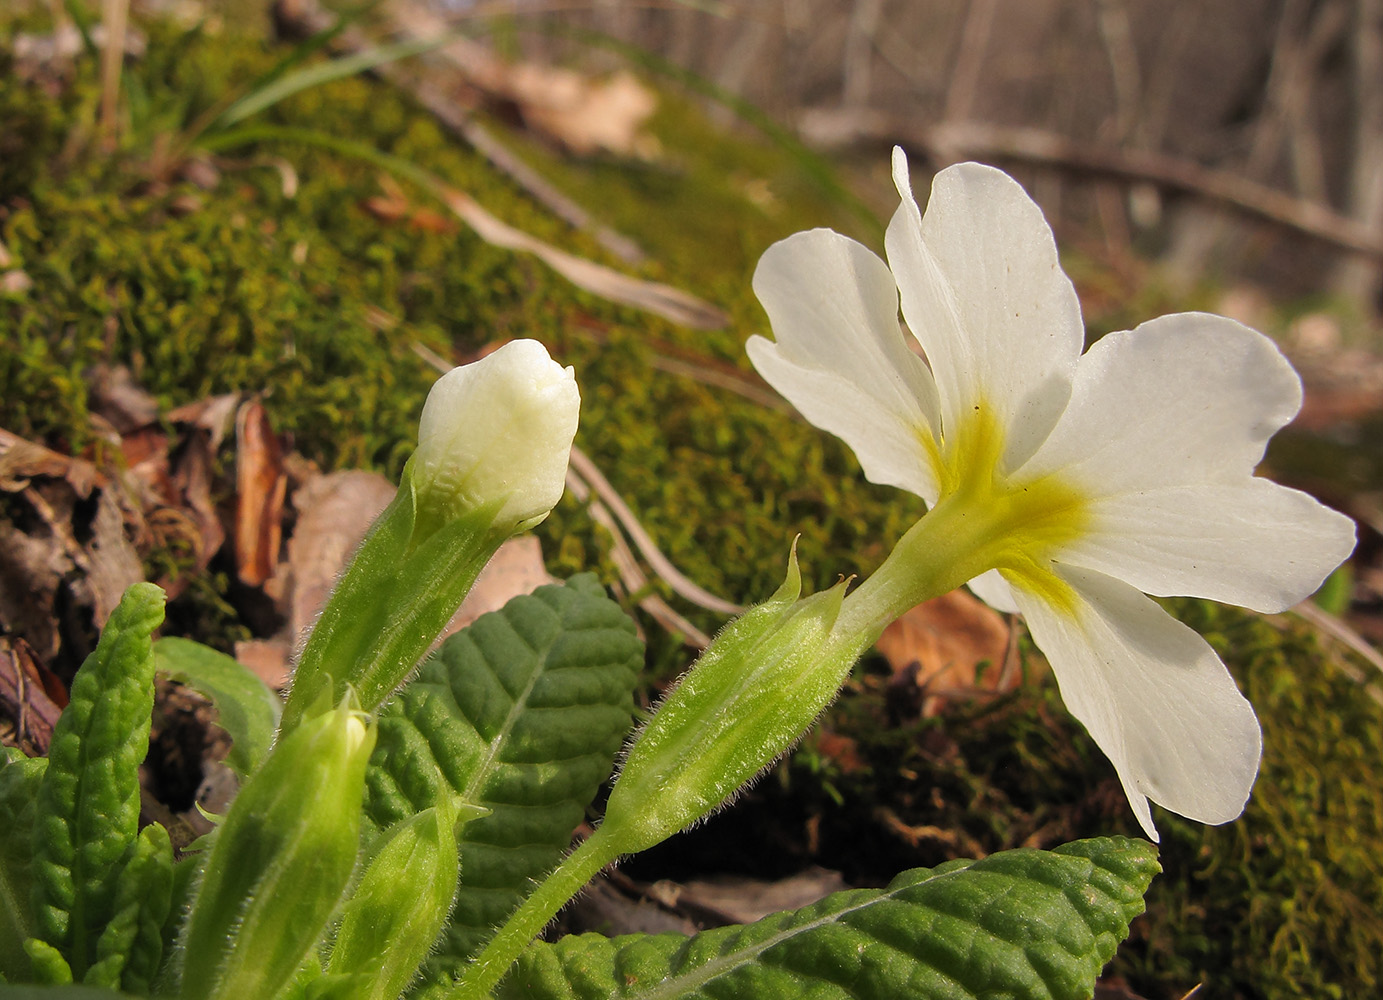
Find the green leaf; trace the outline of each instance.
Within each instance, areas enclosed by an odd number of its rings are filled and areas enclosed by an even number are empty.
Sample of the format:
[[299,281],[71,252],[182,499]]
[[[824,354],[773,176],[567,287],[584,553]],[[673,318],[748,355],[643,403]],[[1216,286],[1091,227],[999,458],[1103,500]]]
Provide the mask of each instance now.
[[29,758],[17,748],[0,748],[0,816],[5,818],[0,824],[0,975],[9,980],[28,978],[30,962],[22,943],[34,934],[34,919],[31,903],[32,883],[33,829],[39,785],[47,765],[47,758]]
[[113,988],[121,987],[133,994],[147,994],[163,953],[162,929],[170,908],[173,883],[173,856],[169,835],[162,825],[154,823],[142,829],[130,862],[124,866],[117,883],[115,912],[97,943],[97,962],[89,968],[84,983]]
[[194,641],[171,636],[153,644],[156,670],[184,684],[210,700],[217,710],[221,727],[231,736],[233,743],[225,762],[242,777],[246,777],[257,767],[267,753],[278,725],[283,706],[278,696],[254,674],[233,658]]
[[961,861],[902,873],[887,888],[839,892],[805,909],[777,914],[750,925],[719,928],[696,935],[634,935],[610,939],[591,933],[530,946],[497,992],[500,1000],[666,1000],[671,997],[740,1000],[811,997],[815,1000],[975,1000],[979,998],[1086,999],[1092,995],[1095,978],[1128,932],[1129,921],[1143,910],[1143,894],[1159,869],[1153,845],[1122,837],[1068,843],[1055,851],[1013,850],[975,862]]
[[515,599],[446,641],[413,682],[380,715],[378,741],[368,777],[367,815],[379,826],[391,826],[453,794],[493,812],[466,825],[460,838],[460,885],[451,923],[427,967],[433,974],[454,973],[531,890],[534,881],[556,865],[601,783],[605,781],[631,722],[633,685],[642,662],[642,647],[631,621],[591,575],[583,575]]
[[32,966],[32,980],[41,985],[54,985],[61,986],[71,984],[73,979],[72,971],[65,957],[53,946],[38,938],[30,938],[24,941],[23,948],[28,955]]
[[153,584],[141,583],[129,587],[107,622],[97,646],[73,678],[70,702],[54,727],[47,768],[40,784],[34,828],[33,900],[37,935],[67,959],[75,979],[81,979],[94,959],[97,940],[114,913],[117,878],[135,844],[138,831],[139,799],[138,769],[147,751],[155,679],[151,632],[163,621],[165,594]]

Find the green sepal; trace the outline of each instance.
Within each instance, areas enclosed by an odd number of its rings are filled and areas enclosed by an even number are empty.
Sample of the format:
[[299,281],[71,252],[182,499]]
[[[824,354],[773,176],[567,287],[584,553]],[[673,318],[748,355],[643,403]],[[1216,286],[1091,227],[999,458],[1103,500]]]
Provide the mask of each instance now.
[[845,581],[826,591],[799,600],[801,577],[793,551],[784,582],[770,600],[751,609],[725,627],[665,699],[635,739],[621,767],[597,835],[610,844],[606,852],[612,856],[643,851],[711,813],[797,741],[836,694],[856,659],[872,640],[872,636],[838,634],[834,627],[844,595]]
[[218,723],[231,737],[232,745],[225,762],[243,778],[253,772],[269,750],[282,713],[282,703],[278,695],[257,676],[232,657],[194,641],[177,637],[159,639],[153,646],[156,670],[189,687],[210,700],[218,712]]
[[368,775],[367,816],[383,828],[452,796],[490,808],[491,813],[466,825],[460,839],[460,884],[451,920],[427,968],[430,977],[452,976],[562,857],[597,790],[609,775],[633,716],[633,691],[644,653],[634,624],[592,575],[584,574],[515,599],[448,639],[379,717],[379,739]]
[[57,948],[38,938],[29,938],[23,942],[23,948],[29,958],[31,966],[31,974],[28,978],[38,985],[59,986],[71,984],[73,980],[72,970],[67,960]]
[[375,740],[374,729],[348,699],[332,711],[309,719],[283,738],[239,792],[215,838],[179,950],[181,961],[181,997],[185,1000],[271,998],[288,987],[321,938],[349,882],[357,857],[365,769]]
[[375,711],[402,684],[454,614],[483,568],[509,533],[494,529],[494,517],[502,504],[497,501],[440,524],[417,515],[411,462],[406,466],[395,498],[378,517],[332,593],[303,648],[281,724],[285,732],[299,723],[322,690],[330,690],[333,704],[349,689],[354,689],[364,711]]
[[141,831],[132,857],[122,870],[116,886],[115,913],[97,942],[97,962],[89,968],[83,980],[85,984],[123,989],[132,994],[147,994],[163,953],[162,928],[169,912],[173,882],[173,862],[171,842],[167,830],[155,822]]
[[97,940],[113,915],[119,874],[133,850],[138,832],[139,800],[138,768],[146,756],[154,691],[154,666],[151,633],[163,621],[165,594],[153,584],[141,583],[129,587],[106,623],[97,646],[73,678],[69,702],[55,726],[49,754],[49,764],[41,782],[34,825],[33,895],[36,935],[58,949],[68,961],[75,979],[83,977],[94,959]]
[[695,935],[632,935],[611,939],[591,933],[530,946],[497,992],[498,1000],[792,1000],[972,1000],[1001,997],[1052,1000],[1089,1000],[1098,974],[1128,933],[1129,921],[1144,910],[1143,895],[1159,867],[1152,845],[1124,837],[1075,842],[1052,851],[1018,850],[901,873],[887,888],[843,891],[801,910],[775,914],[753,924],[714,929]]
[[383,842],[343,910],[326,971],[329,977],[360,975],[347,994],[357,1000],[392,1000],[401,995],[430,951],[449,914],[456,891],[459,866],[457,835],[461,826],[489,810],[445,800],[386,831]]
[[32,905],[33,830],[39,787],[48,762],[46,758],[29,758],[18,748],[0,747],[0,816],[5,818],[0,824],[0,975],[10,980],[28,978],[30,961],[22,942],[34,935],[35,927]]

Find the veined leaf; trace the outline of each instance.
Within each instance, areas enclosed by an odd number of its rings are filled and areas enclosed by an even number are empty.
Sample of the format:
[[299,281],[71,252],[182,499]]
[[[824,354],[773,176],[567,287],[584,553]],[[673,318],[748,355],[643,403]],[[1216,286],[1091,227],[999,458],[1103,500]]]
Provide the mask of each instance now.
[[446,642],[379,718],[379,736],[368,776],[367,815],[380,827],[392,825],[453,794],[492,813],[466,824],[460,839],[460,885],[451,923],[426,968],[434,975],[450,974],[481,945],[543,875],[556,865],[601,783],[606,780],[631,723],[633,685],[642,661],[642,647],[631,621],[591,575],[583,575],[512,600],[501,610],[484,616]]
[[1143,910],[1143,894],[1159,868],[1152,845],[1122,837],[1074,842],[1051,852],[1015,849],[975,862],[959,861],[903,873],[883,890],[863,889],[837,893],[803,910],[776,914],[750,925],[719,928],[696,935],[634,935],[610,939],[589,933],[530,946],[496,993],[500,1000],[691,1000],[796,1000],[803,997],[848,1000],[1085,1000],[1092,995],[1096,976],[1128,932],[1129,921]]
[[282,712],[282,703],[278,696],[254,674],[230,656],[188,639],[169,637],[160,640],[153,645],[156,669],[191,688],[210,700],[217,710],[219,723],[232,738],[232,746],[225,761],[243,778],[252,772],[268,752]]
[[46,758],[29,758],[18,748],[0,747],[0,816],[5,818],[0,824],[0,975],[12,981],[27,978],[30,962],[22,943],[34,934],[34,919],[31,903],[32,882],[33,830],[38,790],[47,762]]
[[135,844],[138,831],[139,797],[138,767],[146,755],[154,691],[154,666],[150,634],[163,621],[165,593],[152,584],[138,583],[128,589],[106,623],[97,646],[73,678],[70,702],[55,725],[47,767],[40,786],[34,828],[33,900],[37,937],[58,950],[69,962],[74,978],[80,981],[95,958],[97,939],[114,913],[117,878]]

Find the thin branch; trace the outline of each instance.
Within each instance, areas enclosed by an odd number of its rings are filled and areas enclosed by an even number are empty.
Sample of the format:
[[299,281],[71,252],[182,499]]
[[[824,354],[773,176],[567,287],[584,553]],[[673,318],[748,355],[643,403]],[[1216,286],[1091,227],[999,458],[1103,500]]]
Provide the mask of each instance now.
[[[590,486],[573,470],[569,468],[566,480],[567,487],[577,499],[587,503],[587,510],[592,519],[606,528],[611,538],[610,557],[620,574],[621,581],[631,596],[647,589],[648,580],[642,571],[612,515],[600,500],[592,498]],[[703,650],[710,644],[710,638],[677,612],[656,594],[647,593],[635,599],[639,607],[668,631],[682,633],[687,644]]]
[[846,118],[834,108],[805,112],[799,126],[806,136],[827,142],[871,141],[898,142],[948,163],[958,155],[1025,162],[1094,175],[1151,183],[1165,189],[1201,197],[1368,257],[1383,259],[1383,238],[1375,231],[1324,206],[1248,180],[1239,175],[1152,150],[1119,149],[1085,143],[1035,128],[1001,126],[978,122],[944,123],[931,127],[881,113],[867,114],[853,109]]
[[951,83],[946,96],[943,118],[948,121],[967,118],[970,114],[991,31],[997,0],[975,0],[969,6],[969,11],[964,24],[955,62],[951,75]]
[[738,615],[744,611],[743,607],[723,599],[701,588],[681,573],[659,549],[617,491],[611,485],[591,459],[574,445],[571,451],[571,465],[609,507],[630,539],[648,562],[652,570],[672,588],[674,592],[688,601],[707,610],[728,615]]

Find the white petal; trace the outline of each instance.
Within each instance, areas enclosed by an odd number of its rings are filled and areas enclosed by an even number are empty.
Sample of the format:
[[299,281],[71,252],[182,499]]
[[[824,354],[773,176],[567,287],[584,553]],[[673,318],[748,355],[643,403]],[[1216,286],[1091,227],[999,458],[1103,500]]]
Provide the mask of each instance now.
[[896,285],[885,264],[865,247],[832,231],[820,229],[797,234],[771,246],[761,257],[752,284],[769,317],[777,343],[751,336],[746,351],[761,375],[815,425],[842,438],[853,449],[870,481],[904,488],[933,503],[937,492],[923,442],[937,422],[936,388],[925,362],[909,349],[899,323]]
[[1061,566],[1058,573],[1074,587],[1078,599],[1075,619],[1016,586],[1015,593],[1035,641],[1051,662],[1065,703],[1113,763],[1140,823],[1154,840],[1158,839],[1146,800],[1155,801],[1174,812],[1209,825],[1227,822],[1241,814],[1257,772],[1261,755],[1261,736],[1256,717],[1218,657],[1203,639],[1130,586],[1097,573]]
[[1167,316],[1101,339],[1079,360],[1069,405],[1056,429],[1019,475],[1026,480],[1053,471],[1075,476],[1098,495],[1212,482],[1239,483],[1260,461],[1268,439],[1295,415],[1301,404],[1300,381],[1272,340],[1230,319],[1206,314],[1188,313]]
[[972,592],[992,608],[1003,613],[1016,614],[1019,610],[1012,589],[997,570],[991,570],[969,581],[967,585]]
[[1326,507],[1308,495],[1260,478],[1244,478],[1240,483],[1169,488],[1124,494],[1100,500],[1094,506],[1095,528],[1061,552],[1060,560],[1112,575],[1145,592],[1160,596],[1182,595],[1206,598],[1269,612],[1280,612],[1308,597],[1353,550],[1356,529],[1351,519]]
[[887,254],[900,291],[904,318],[925,349],[941,393],[943,430],[953,427],[979,403],[994,407],[1007,435],[1006,468],[1014,469],[1028,458],[1048,434],[1066,403],[1071,376],[1085,339],[1076,291],[1059,266],[1054,238],[1038,207],[1017,183],[999,170],[971,163],[951,167],[936,175],[925,217],[921,217],[911,192],[905,155],[894,149],[894,180],[903,201],[887,229]]

